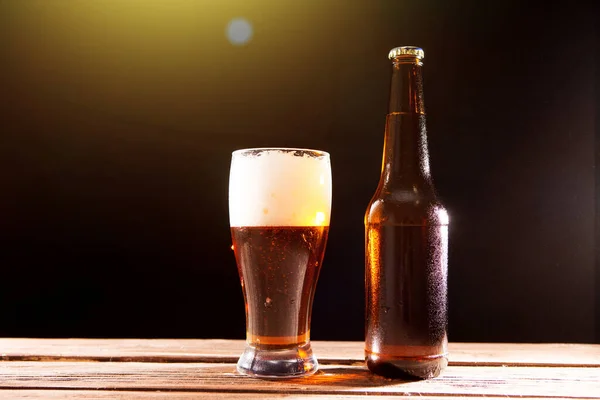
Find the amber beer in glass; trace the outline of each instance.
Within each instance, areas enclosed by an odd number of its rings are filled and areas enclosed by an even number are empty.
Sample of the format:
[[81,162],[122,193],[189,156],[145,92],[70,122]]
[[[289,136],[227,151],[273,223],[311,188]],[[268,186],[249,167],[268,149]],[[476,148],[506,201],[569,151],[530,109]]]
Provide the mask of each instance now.
[[382,170],[378,187],[367,208],[365,218],[365,238],[366,260],[365,278],[366,288],[365,355],[368,368],[374,373],[388,377],[432,378],[440,374],[447,364],[447,306],[448,214],[437,198],[430,172],[424,107],[422,65],[423,49],[407,46],[393,49],[389,54],[392,64],[391,88],[385,132]]
[[245,303],[246,317],[246,347],[237,364],[238,371],[251,376],[281,378],[309,375],[317,370],[318,362],[312,351],[310,343],[310,328],[312,304],[327,241],[331,204],[331,171],[329,154],[320,150],[280,148],[241,149],[233,152],[230,172],[229,191],[229,207],[232,241]]

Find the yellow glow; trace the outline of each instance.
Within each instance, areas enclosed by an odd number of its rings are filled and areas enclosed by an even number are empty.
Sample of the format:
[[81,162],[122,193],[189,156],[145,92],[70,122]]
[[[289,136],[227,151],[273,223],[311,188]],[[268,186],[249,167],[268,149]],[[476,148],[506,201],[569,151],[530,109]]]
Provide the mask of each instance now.
[[316,213],[315,220],[315,225],[320,226],[321,224],[322,226],[325,221],[325,216],[324,212],[319,211]]
[[[386,244],[382,242],[380,231],[381,226],[374,224],[368,226],[367,233],[367,247],[366,252],[368,264],[367,271],[369,275],[368,284],[370,288],[368,292],[368,306],[371,311],[372,324],[379,324],[379,312],[380,304],[378,288],[380,288],[381,258],[380,249]],[[366,345],[369,352],[381,352],[380,343],[377,341],[367,341]]]

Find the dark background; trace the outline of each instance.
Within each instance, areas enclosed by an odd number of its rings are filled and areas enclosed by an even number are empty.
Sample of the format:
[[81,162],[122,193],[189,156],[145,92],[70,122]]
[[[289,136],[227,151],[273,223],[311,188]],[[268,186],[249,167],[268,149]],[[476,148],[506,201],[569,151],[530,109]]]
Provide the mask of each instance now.
[[[231,151],[242,147],[281,146],[318,148],[331,152],[334,183],[330,237],[314,304],[312,339],[363,340],[364,302],[363,214],[378,182],[391,68],[386,52],[399,45],[417,45],[425,49],[425,92],[432,174],[439,193],[450,214],[449,304],[451,341],[600,342],[598,305],[600,282],[596,272],[595,133],[597,46],[595,27],[597,8],[585,2],[551,3],[537,7],[516,1],[382,1],[0,0],[0,336],[53,337],[143,337],[244,338],[243,300],[230,243],[227,203],[228,173]],[[225,26],[234,17],[244,17],[254,25],[254,35],[245,46],[233,46],[225,37]]]

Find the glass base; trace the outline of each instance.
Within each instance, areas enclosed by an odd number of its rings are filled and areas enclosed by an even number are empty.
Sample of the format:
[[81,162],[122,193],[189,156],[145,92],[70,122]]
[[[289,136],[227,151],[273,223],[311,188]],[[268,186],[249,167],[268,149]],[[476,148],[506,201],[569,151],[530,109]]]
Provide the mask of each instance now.
[[248,345],[239,359],[237,365],[237,369],[240,373],[254,377],[265,378],[292,378],[306,376],[314,374],[318,368],[318,360],[314,357],[310,343],[307,343],[301,346],[291,348],[270,350],[261,349]]

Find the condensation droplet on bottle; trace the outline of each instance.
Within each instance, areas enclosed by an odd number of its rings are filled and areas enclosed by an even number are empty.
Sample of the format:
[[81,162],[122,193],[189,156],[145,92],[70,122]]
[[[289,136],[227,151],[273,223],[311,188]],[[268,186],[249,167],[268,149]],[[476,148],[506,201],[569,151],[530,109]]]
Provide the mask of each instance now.
[[264,306],[268,308],[269,307],[272,305],[272,301],[270,297],[267,297],[265,301]]

